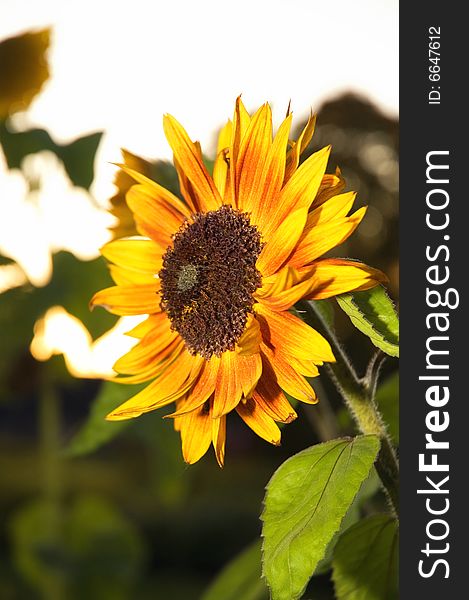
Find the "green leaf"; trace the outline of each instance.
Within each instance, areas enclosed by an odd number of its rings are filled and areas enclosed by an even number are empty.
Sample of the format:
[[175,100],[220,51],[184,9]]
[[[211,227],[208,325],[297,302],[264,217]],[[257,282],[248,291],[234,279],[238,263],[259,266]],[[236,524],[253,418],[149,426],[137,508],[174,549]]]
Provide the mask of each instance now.
[[370,338],[372,343],[390,356],[399,356],[399,320],[393,304],[382,286],[377,286],[369,290],[350,293],[337,296],[336,300],[342,309],[350,318],[355,327]]
[[84,188],[88,190],[94,180],[94,160],[103,132],[97,132],[81,137],[66,145],[57,144],[46,130],[40,129],[32,129],[20,132],[11,131],[5,124],[0,123],[0,139],[9,169],[20,169],[23,159],[28,155],[47,150],[54,153],[63,163],[69,177],[73,184]]
[[30,31],[7,39],[0,42],[0,67],[1,83],[0,106],[0,120],[18,111],[27,109],[35,97],[40,91],[49,77],[49,68],[46,54],[50,43],[51,29],[44,29],[37,31]]
[[386,379],[383,383],[378,386],[375,396],[375,401],[387,426],[388,433],[397,447],[399,444],[399,373],[396,372]]
[[223,569],[203,595],[201,600],[267,600],[269,596],[268,590],[264,580],[262,579],[261,566],[261,542],[257,541],[241,553]]
[[320,560],[324,557],[328,546],[352,503],[362,483],[367,477],[379,449],[379,439],[375,436],[360,436],[334,440],[311,447],[288,459],[274,474],[267,487],[264,511],[262,515],[264,544],[263,549],[263,569],[274,600],[295,600],[300,597]]
[[33,328],[36,321],[52,306],[61,305],[69,312],[82,321],[94,339],[102,335],[114,325],[117,318],[102,309],[97,309],[91,312],[89,308],[89,302],[93,294],[100,289],[107,287],[112,283],[106,263],[102,257],[89,261],[81,261],[68,252],[59,252],[53,256],[53,275],[48,285],[38,288],[27,285],[12,289],[0,294],[0,357],[0,395],[12,396],[8,384],[9,379],[24,360],[25,355],[29,355],[28,348],[33,336]]
[[111,598],[115,600],[125,600],[135,596],[132,590],[140,575],[144,557],[144,546],[141,536],[132,523],[107,501],[96,496],[87,495],[76,498],[65,506],[60,507],[49,502],[36,500],[20,508],[11,516],[9,529],[14,565],[25,580],[45,598],[66,598],[70,600],[78,600],[84,598]]
[[361,521],[349,529],[340,539],[336,547],[333,563],[333,579],[338,600],[397,600],[398,596],[398,527],[397,522],[393,517],[385,515],[374,515]]
[[114,438],[133,422],[133,419],[118,421],[105,421],[106,415],[122,403],[145,387],[142,385],[132,386],[111,382],[104,382],[98,394],[93,403],[89,417],[81,429],[71,441],[69,445],[65,450],[65,455],[69,457],[74,457],[90,453],[96,450],[100,447]]

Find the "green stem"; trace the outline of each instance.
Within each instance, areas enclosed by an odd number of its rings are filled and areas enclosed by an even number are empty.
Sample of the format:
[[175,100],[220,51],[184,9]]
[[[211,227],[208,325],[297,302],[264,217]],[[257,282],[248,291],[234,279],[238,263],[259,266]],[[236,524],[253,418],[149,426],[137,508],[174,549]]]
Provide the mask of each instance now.
[[327,363],[326,368],[342,396],[360,431],[364,434],[374,434],[380,438],[380,449],[376,463],[376,469],[386,492],[390,504],[397,517],[399,509],[399,469],[397,457],[380,414],[374,401],[374,394],[376,383],[376,374],[379,367],[379,357],[376,358],[366,377],[362,379],[359,378],[334,333],[315,306],[313,302],[302,301],[299,305],[306,313],[309,321],[329,342],[336,359],[336,363]]

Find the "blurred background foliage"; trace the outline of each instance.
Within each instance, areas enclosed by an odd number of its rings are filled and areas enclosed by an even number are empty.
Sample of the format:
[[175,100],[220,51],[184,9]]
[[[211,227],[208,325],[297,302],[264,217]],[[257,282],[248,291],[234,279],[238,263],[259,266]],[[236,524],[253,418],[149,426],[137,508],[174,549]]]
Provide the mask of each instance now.
[[[101,310],[90,312],[87,303],[94,292],[112,283],[103,258],[86,259],[70,250],[51,246],[51,275],[38,285],[18,258],[0,239],[0,555],[0,599],[151,599],[259,600],[269,597],[260,576],[259,518],[265,486],[274,471],[287,457],[315,443],[354,431],[352,424],[335,391],[324,376],[314,382],[322,401],[317,407],[301,405],[299,419],[285,428],[280,449],[265,444],[236,418],[228,419],[228,456],[225,470],[220,470],[211,454],[190,468],[183,464],[178,437],[170,422],[161,418],[161,411],[130,422],[106,423],[102,416],[132,393],[129,387],[104,382],[98,377],[73,377],[62,354],[33,358],[29,346],[40,328],[38,321],[53,307],[62,307],[85,326],[91,343],[113,326],[117,319]],[[339,165],[349,188],[358,191],[358,204],[370,206],[361,228],[339,249],[339,255],[359,258],[389,274],[391,298],[398,298],[397,228],[398,216],[398,125],[365,99],[347,94],[325,102],[318,110],[318,123],[310,152],[329,143],[333,146],[329,172]],[[93,180],[95,155],[103,132],[97,132],[63,145],[55,143],[52,133],[41,129],[19,130],[12,116],[26,110],[49,76],[47,54],[50,32],[44,29],[0,42],[0,145],[5,171],[0,182],[0,207],[3,215],[9,212],[8,186],[2,185],[9,175],[21,174],[27,184],[26,202],[34,203],[34,194],[46,179],[32,178],[26,164],[29,156],[46,152],[57,156],[72,189],[81,188],[87,194]],[[114,219],[109,225],[110,236],[133,235],[134,223],[124,198],[132,180],[121,171],[115,176],[116,192],[108,204]],[[388,358],[377,399],[398,444],[397,362]],[[375,349],[341,312],[335,311],[336,330],[362,372]],[[122,159],[178,194],[177,176],[170,162],[144,159],[125,150]],[[351,525],[360,517],[382,509],[384,500],[373,473],[352,507],[343,528]],[[319,600],[333,597],[327,558],[318,570],[304,597]],[[14,224],[24,251],[36,252],[34,239],[22,238],[22,222]]]

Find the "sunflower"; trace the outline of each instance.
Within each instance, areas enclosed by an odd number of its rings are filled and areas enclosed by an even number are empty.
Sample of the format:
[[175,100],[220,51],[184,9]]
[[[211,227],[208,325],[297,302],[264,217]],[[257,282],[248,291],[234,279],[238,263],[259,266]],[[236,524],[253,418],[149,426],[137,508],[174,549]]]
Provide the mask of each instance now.
[[307,378],[318,376],[318,365],[335,360],[328,341],[290,310],[301,299],[323,299],[354,290],[366,290],[385,280],[383,273],[354,260],[319,257],[346,239],[362,221],[366,207],[349,214],[356,194],[344,191],[344,182],[338,170],[334,175],[325,174],[330,147],[317,151],[300,165],[300,156],[311,140],[316,119],[311,116],[296,142],[289,140],[292,116],[290,111],[273,137],[271,108],[266,102],[251,116],[238,97],[233,118],[221,129],[212,176],[205,167],[199,143],[193,142],[179,122],[169,114],[164,117],[164,131],[172,149],[183,201],[135,169],[120,165],[136,182],[125,196],[141,237],[114,240],[101,249],[116,285],[98,292],[90,302],[118,315],[149,315],[128,334],[138,340],[135,346],[115,363],[116,380],[125,383],[149,382],[146,387],[108,415],[109,420],[129,419],[175,402],[177,408],[171,415],[182,439],[182,454],[187,463],[196,463],[213,443],[218,464],[224,465],[227,414],[234,411],[262,438],[278,446],[281,435],[277,422],[288,423],[298,416],[284,393],[307,404],[317,403],[317,397]]

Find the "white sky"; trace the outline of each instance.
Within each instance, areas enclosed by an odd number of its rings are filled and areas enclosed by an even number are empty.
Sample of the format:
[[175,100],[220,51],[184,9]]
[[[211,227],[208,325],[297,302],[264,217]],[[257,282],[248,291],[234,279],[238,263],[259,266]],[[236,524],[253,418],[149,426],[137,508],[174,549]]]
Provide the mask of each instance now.
[[61,142],[96,129],[105,129],[107,134],[98,156],[97,184],[95,192],[100,200],[111,191],[112,167],[104,163],[119,159],[119,148],[124,147],[148,157],[170,158],[170,152],[162,132],[161,116],[168,111],[180,120],[194,139],[199,139],[206,150],[211,148],[214,131],[231,115],[235,97],[241,92],[248,107],[254,108],[267,100],[271,102],[277,119],[282,118],[290,97],[298,118],[318,106],[322,100],[342,91],[353,90],[364,93],[390,114],[398,114],[398,0],[234,0],[230,2],[219,0],[40,0],[0,0],[0,39],[29,28],[53,25],[55,34],[50,55],[53,76],[28,113],[29,123],[46,127]]

